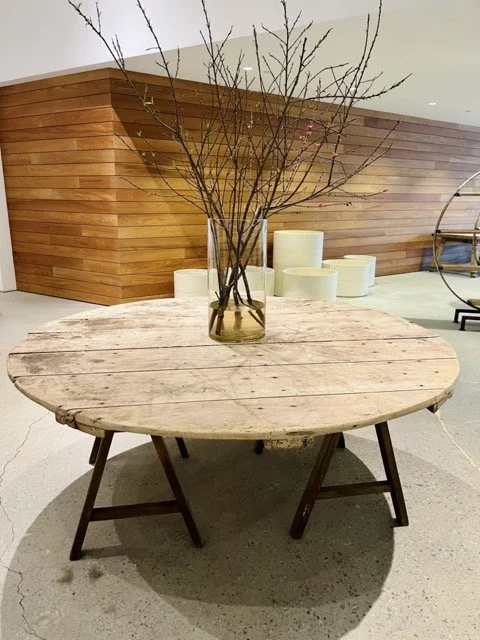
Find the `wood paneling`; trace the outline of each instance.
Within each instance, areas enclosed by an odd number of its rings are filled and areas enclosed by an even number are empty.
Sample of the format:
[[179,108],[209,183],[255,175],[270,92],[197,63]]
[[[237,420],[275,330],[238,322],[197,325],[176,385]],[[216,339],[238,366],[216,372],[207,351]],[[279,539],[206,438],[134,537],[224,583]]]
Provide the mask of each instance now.
[[[168,192],[164,182],[150,172],[138,156],[124,144],[147,150],[154,147],[166,162],[180,158],[175,143],[149,120],[118,71],[105,69],[0,88],[0,134],[18,286],[24,290],[108,304],[173,294],[173,269],[203,267],[206,260],[205,216],[191,205]],[[352,180],[349,188],[370,197],[355,200],[346,208],[332,198],[275,214],[269,221],[269,244],[274,230],[290,228],[325,230],[325,257],[336,257],[348,253],[376,254],[378,275],[419,270],[424,250],[431,247],[431,233],[443,205],[457,186],[480,166],[480,128],[357,109],[355,124],[350,125],[348,143],[343,147],[345,163],[351,163],[374,147],[397,120],[398,124],[390,139],[392,146],[385,156]],[[183,102],[183,111],[194,131],[199,129],[199,95],[208,96],[203,85],[182,80],[178,85]],[[470,227],[477,214],[477,199],[458,200],[447,216],[444,227]],[[166,79],[135,73],[138,82],[147,82],[163,112],[168,113],[172,106]],[[181,180],[174,181],[177,188],[185,187]],[[144,140],[135,139],[140,128]],[[480,190],[480,180],[471,189]]]
[[116,211],[116,183],[114,157],[113,113],[111,103],[110,70],[101,70],[0,88],[0,142],[5,159],[4,168],[12,239],[18,288],[27,291],[94,302],[111,304],[122,300],[122,291],[118,245],[118,223]]
[[[325,257],[336,257],[348,253],[364,253],[377,255],[377,274],[390,274],[419,270],[424,250],[431,247],[431,234],[444,202],[458,185],[478,169],[480,158],[480,129],[448,123],[436,122],[358,109],[356,121],[348,130],[349,140],[343,151],[353,150],[356,144],[364,146],[357,156],[373,149],[398,120],[398,124],[390,139],[392,146],[385,156],[350,182],[350,189],[366,195],[387,190],[369,199],[354,200],[349,207],[336,205],[333,197],[321,203],[311,203],[273,216],[269,221],[269,241],[271,245],[273,230],[289,228],[325,230]],[[136,155],[127,149],[122,140],[139,149],[156,148],[166,162],[179,157],[176,153],[175,144],[153,125],[123,82],[115,79],[112,83],[112,105],[118,119],[113,126],[119,136],[115,142],[116,174],[126,179],[123,185],[119,184],[117,194],[120,245],[122,249],[139,250],[129,254],[129,266],[147,274],[152,273],[147,264],[152,260],[160,267],[154,248],[185,248],[185,257],[200,256],[199,266],[205,266],[205,237],[203,216],[183,201],[167,199],[165,185],[151,174]],[[193,129],[198,129],[198,93],[202,93],[202,85],[184,82],[181,87],[184,113]],[[464,200],[456,203],[445,222],[446,226],[470,226],[475,218],[476,203]],[[159,108],[168,113],[168,98],[165,81],[139,75],[137,80],[147,82]],[[134,137],[139,128],[146,140],[140,141]],[[145,191],[132,191],[131,181]],[[181,188],[183,184],[179,180],[174,187]]]

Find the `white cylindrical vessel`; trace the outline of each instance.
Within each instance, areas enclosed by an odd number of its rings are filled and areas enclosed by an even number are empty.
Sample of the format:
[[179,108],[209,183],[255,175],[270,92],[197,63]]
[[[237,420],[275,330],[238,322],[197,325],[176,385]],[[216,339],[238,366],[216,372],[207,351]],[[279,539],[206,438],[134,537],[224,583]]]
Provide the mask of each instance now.
[[375,282],[376,258],[376,256],[356,254],[344,255],[344,259],[364,260],[368,260],[370,265],[369,276],[369,285],[370,287],[374,286]]
[[279,230],[274,232],[273,253],[273,267],[275,270],[275,295],[283,295],[282,291],[283,281],[283,270],[292,267],[321,267],[323,256],[323,243],[324,235],[322,231],[300,230]]
[[274,294],[275,275],[275,271],[273,268],[267,267],[266,270],[266,295],[269,296],[273,296]]
[[368,295],[369,287],[370,264],[367,260],[339,259],[331,259],[323,261],[324,267],[338,271],[337,297],[360,297]]
[[284,269],[283,275],[283,293],[284,297],[300,298],[312,300],[323,300],[329,302],[335,302],[337,291],[338,272],[332,269],[317,267],[291,267]]
[[[256,290],[265,287],[266,296],[274,296],[274,277],[275,273],[273,268],[266,267],[264,270],[262,267],[247,265],[246,270],[248,283],[250,290]],[[241,284],[239,288],[241,293],[245,293],[245,286]],[[263,271],[265,271],[265,284],[262,283]]]
[[174,271],[174,298],[188,298],[200,296],[207,296],[208,289],[207,284],[207,269],[183,269]]

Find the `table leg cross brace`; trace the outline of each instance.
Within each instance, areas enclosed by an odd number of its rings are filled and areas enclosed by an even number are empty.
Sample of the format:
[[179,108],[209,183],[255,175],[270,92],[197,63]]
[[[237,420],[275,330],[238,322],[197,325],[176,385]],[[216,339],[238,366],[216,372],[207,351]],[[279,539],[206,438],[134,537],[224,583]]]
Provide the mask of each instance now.
[[343,433],[336,433],[325,436],[320,452],[311,473],[290,528],[290,534],[292,538],[299,539],[303,534],[316,500],[350,496],[389,492],[391,495],[398,526],[408,526],[408,518],[402,489],[389,432],[387,422],[375,425],[378,442],[387,479],[382,481],[376,481],[352,484],[321,487],[327,473],[334,451],[342,443]]
[[176,474],[163,438],[158,436],[152,436],[152,440],[163,467],[175,499],[167,501],[94,508],[94,506],[110,448],[114,433],[113,431],[107,431],[104,437],[96,441],[97,449],[94,456],[95,464],[91,480],[70,554],[70,560],[78,560],[82,554],[82,548],[88,526],[91,521],[110,520],[122,518],[175,513],[181,513],[194,544],[198,547],[202,547],[202,541],[188,504]]

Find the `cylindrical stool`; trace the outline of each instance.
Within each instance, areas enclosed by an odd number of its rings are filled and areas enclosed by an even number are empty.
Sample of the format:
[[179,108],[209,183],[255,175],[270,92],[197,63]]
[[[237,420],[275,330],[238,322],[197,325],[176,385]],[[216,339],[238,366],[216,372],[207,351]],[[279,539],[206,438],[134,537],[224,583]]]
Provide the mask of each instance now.
[[336,298],[337,288],[338,272],[332,269],[317,267],[292,267],[284,269],[283,277],[283,293],[284,297],[300,298],[312,300],[324,300],[328,302],[335,302]]
[[280,230],[274,232],[273,253],[273,266],[275,270],[275,295],[282,295],[283,270],[287,268],[299,266],[304,267],[321,267],[323,255],[323,241],[324,235],[322,231],[299,230]]
[[376,256],[358,254],[358,255],[351,254],[343,256],[346,259],[365,260],[369,261],[370,268],[369,273],[369,285],[370,287],[374,286],[375,282],[376,258]]
[[183,269],[174,271],[174,298],[188,298],[200,296],[207,296],[208,289],[207,286],[207,269]]
[[337,296],[342,297],[360,297],[368,295],[369,283],[370,264],[367,260],[339,259],[332,259],[323,261],[324,266],[338,271],[338,275]]

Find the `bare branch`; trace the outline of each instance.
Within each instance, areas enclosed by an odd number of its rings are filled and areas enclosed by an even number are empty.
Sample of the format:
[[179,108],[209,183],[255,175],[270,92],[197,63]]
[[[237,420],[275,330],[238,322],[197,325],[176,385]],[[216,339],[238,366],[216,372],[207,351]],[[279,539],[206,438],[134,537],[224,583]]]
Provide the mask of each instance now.
[[[376,19],[367,18],[362,48],[358,59],[354,64],[318,65],[323,43],[332,34],[330,29],[317,38],[312,37],[312,22],[300,27],[301,13],[290,19],[286,0],[280,0],[283,16],[283,30],[276,32],[263,25],[267,40],[267,51],[255,27],[252,34],[256,67],[254,76],[243,70],[244,54],[240,52],[233,64],[229,62],[228,47],[232,34],[232,27],[218,43],[215,39],[205,0],[200,0],[206,28],[201,32],[206,56],[205,66],[208,82],[204,89],[197,89],[197,114],[185,116],[186,104],[177,82],[180,71],[180,51],[172,66],[162,48],[160,40],[141,0],[135,0],[149,34],[153,41],[157,67],[168,81],[170,108],[162,95],[159,103],[154,88],[141,87],[127,67],[119,39],[115,36],[110,43],[102,31],[101,13],[97,5],[95,20],[84,14],[79,4],[66,0],[103,42],[122,73],[128,86],[156,127],[176,144],[184,161],[165,163],[161,153],[145,138],[141,152],[133,143],[127,143],[128,148],[138,153],[147,167],[171,188],[173,195],[204,211],[210,217],[220,219],[235,216],[243,226],[257,215],[269,216],[276,212],[338,193],[349,200],[367,195],[346,191],[348,182],[387,152],[389,132],[374,149],[349,144],[350,128],[355,119],[353,108],[399,87],[409,76],[380,87],[381,73],[369,74],[368,70],[379,35],[382,9],[380,0]],[[176,189],[174,175],[183,180],[190,190]]]

